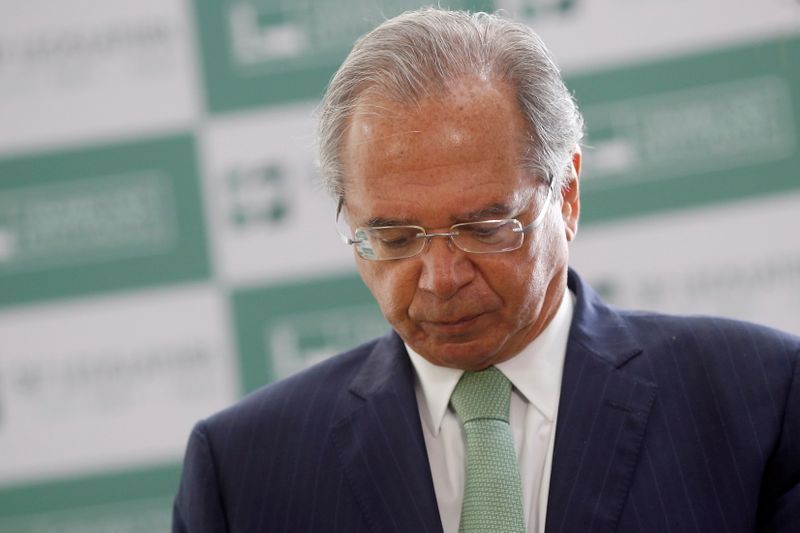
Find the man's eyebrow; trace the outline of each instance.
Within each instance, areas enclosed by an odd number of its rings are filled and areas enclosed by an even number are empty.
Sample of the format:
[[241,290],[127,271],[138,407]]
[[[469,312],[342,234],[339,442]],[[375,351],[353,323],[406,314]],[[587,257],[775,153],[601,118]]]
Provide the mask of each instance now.
[[507,218],[516,208],[506,203],[495,203],[481,209],[474,211],[451,217],[453,223],[478,221],[495,218]]
[[418,226],[419,225],[415,219],[405,218],[372,217],[365,222],[363,226],[368,227],[397,226],[412,225]]

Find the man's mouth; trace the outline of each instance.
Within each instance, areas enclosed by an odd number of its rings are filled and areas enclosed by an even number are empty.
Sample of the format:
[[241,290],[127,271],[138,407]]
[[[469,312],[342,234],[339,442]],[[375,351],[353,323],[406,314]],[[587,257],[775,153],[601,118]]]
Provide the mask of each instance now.
[[422,322],[423,329],[427,329],[430,333],[435,333],[443,335],[456,335],[466,333],[470,331],[475,327],[477,322],[484,313],[476,313],[478,314],[467,315],[457,318],[444,318],[432,320],[427,320]]

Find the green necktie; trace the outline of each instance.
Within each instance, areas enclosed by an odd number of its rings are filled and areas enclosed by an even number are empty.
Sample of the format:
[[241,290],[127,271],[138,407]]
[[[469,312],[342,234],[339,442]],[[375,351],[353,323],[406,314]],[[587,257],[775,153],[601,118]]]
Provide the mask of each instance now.
[[464,495],[459,529],[460,533],[525,533],[525,527],[520,474],[515,451],[512,432],[508,420],[511,389],[511,383],[499,370],[492,366],[481,371],[464,373],[455,388],[450,401],[463,426],[466,437],[466,475]]

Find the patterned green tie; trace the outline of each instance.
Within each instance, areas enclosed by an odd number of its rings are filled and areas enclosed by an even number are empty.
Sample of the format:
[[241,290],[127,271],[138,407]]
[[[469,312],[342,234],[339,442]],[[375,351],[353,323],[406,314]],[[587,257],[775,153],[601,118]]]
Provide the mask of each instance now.
[[451,398],[451,403],[464,428],[466,439],[466,475],[464,495],[459,529],[460,533],[525,533],[525,527],[520,475],[514,445],[512,432],[508,420],[511,386],[507,378],[494,366],[477,372],[465,372],[456,386]]

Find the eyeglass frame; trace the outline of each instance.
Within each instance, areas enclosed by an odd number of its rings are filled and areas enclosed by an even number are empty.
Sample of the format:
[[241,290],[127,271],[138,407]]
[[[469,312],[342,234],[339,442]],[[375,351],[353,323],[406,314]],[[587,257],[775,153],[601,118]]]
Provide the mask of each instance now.
[[[545,200],[542,204],[543,208],[532,222],[524,227],[517,218],[495,219],[457,223],[449,227],[447,232],[428,233],[427,229],[421,226],[413,225],[406,225],[367,227],[360,226],[355,229],[356,234],[359,229],[408,228],[415,228],[421,231],[414,237],[425,241],[422,247],[414,254],[400,257],[380,258],[371,258],[365,257],[356,249],[357,254],[363,259],[369,261],[392,261],[412,258],[422,254],[430,244],[431,240],[435,237],[447,237],[454,246],[465,253],[480,254],[502,253],[517,250],[524,244],[524,238],[517,247],[483,252],[467,250],[460,246],[453,237],[459,234],[453,229],[460,226],[484,223],[514,222],[519,226],[511,230],[515,233],[526,234],[541,225],[548,210],[553,191],[553,179],[548,182],[548,191]],[[348,245],[362,244],[363,239],[355,240],[343,234],[338,225],[339,218],[344,204],[344,198],[340,197],[336,212],[336,230],[343,242]]]

